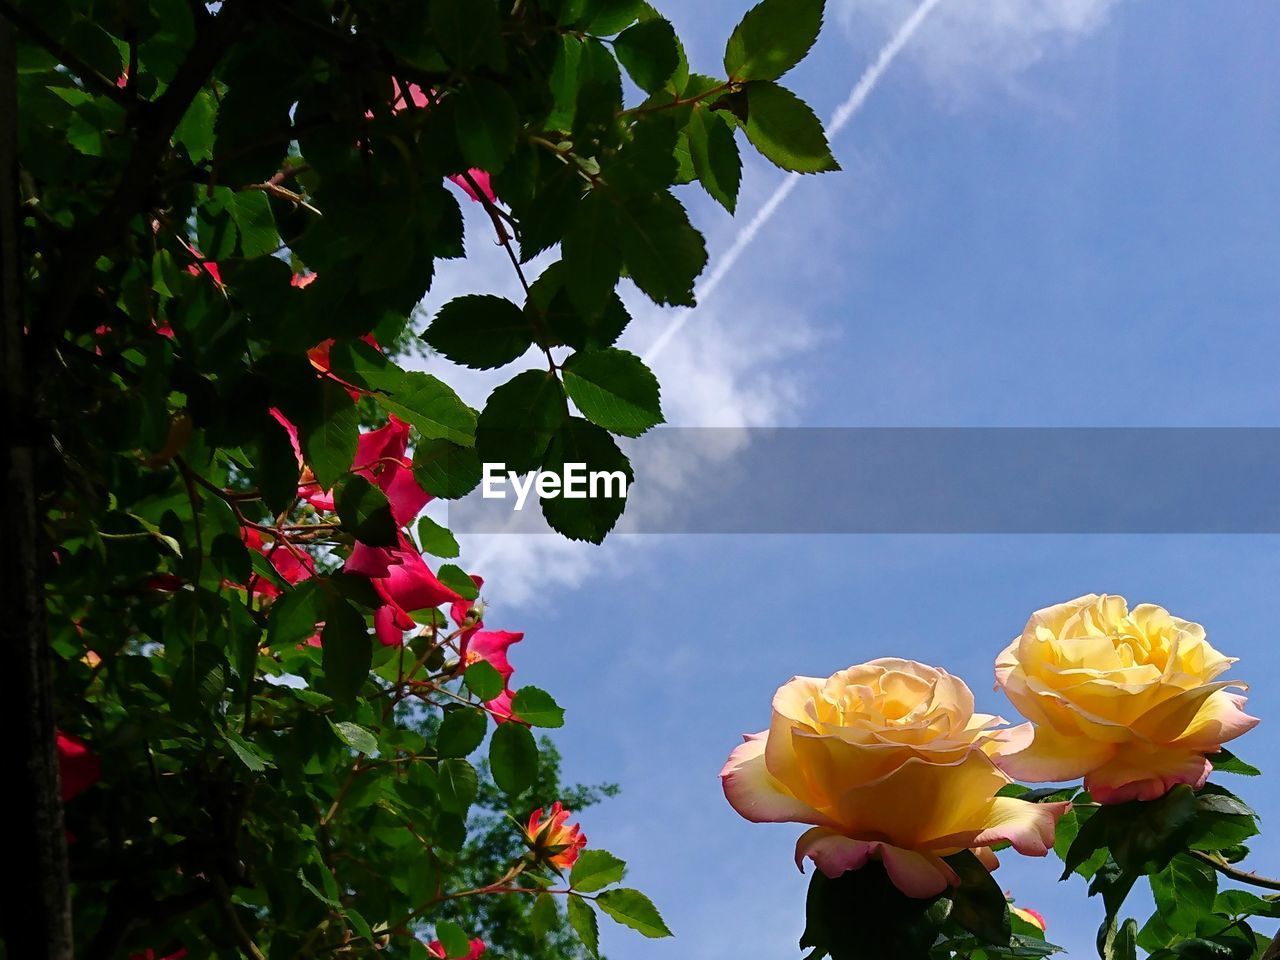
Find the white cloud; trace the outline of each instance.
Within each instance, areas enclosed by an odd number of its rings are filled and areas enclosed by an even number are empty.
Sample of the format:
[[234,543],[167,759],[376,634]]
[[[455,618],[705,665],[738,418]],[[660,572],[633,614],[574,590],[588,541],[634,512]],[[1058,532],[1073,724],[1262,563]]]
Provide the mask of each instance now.
[[[1024,70],[1104,27],[1121,0],[942,0],[903,55],[917,65],[943,98],[955,105],[964,105],[989,87],[1012,87]],[[917,0],[841,0],[837,17],[857,49],[868,49],[914,9]]]

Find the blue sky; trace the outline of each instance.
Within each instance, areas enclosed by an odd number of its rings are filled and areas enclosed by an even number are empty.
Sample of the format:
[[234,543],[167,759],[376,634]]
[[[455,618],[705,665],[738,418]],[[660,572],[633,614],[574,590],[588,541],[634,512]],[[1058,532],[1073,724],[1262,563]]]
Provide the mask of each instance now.
[[[845,172],[804,181],[657,363],[669,419],[682,425],[1280,425],[1275,371],[1280,350],[1280,185],[1280,61],[1273,56],[1280,7],[1258,0],[1213,5],[1185,0],[944,0],[834,145]],[[1280,543],[1274,536],[692,536],[614,538],[598,551],[526,538],[463,547],[486,578],[491,626],[525,630],[516,679],[551,689],[569,712],[558,737],[570,779],[618,781],[623,794],[583,816],[589,840],[628,859],[633,883],[655,895],[678,938],[655,943],[608,924],[602,944],[612,959],[798,957],[805,883],[789,859],[799,827],[745,824],[725,804],[715,775],[741,733],[766,726],[771,692],[794,674],[824,675],[876,656],[901,655],[940,665],[970,681],[984,710],[1012,713],[991,688],[991,662],[1035,609],[1091,591],[1119,593],[1204,623],[1215,646],[1242,659],[1234,674],[1253,683],[1249,706],[1264,725],[1236,745],[1250,761],[1280,772],[1280,750],[1267,729],[1280,722],[1275,605]],[[905,0],[835,0],[815,55],[786,80],[827,116],[913,5]],[[1058,886],[1054,864],[1006,855],[998,880],[1049,918],[1051,939],[1090,957],[1100,910],[1077,879]],[[665,4],[697,65],[711,69],[746,0]],[[484,239],[471,239],[474,261],[441,279],[429,307],[465,288],[512,289]],[[692,189],[686,197],[716,256],[731,243],[736,225]],[[747,218],[783,176],[758,160],[748,165],[739,215]],[[641,351],[669,321],[638,302],[630,344]],[[1280,801],[1242,779],[1232,785],[1274,821]],[[1255,870],[1280,874],[1280,841],[1255,846]],[[476,403],[494,383],[445,370]],[[1155,471],[1178,450],[1141,449]]]

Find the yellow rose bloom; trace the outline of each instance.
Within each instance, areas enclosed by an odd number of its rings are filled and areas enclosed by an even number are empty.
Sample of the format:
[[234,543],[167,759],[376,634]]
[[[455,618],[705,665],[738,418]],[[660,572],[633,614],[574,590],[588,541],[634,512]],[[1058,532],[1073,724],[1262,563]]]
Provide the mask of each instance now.
[[[771,728],[750,736],[732,753],[721,774],[725,796],[738,813],[754,822],[794,822],[814,825],[801,837],[796,850],[797,866],[807,857],[832,879],[873,859],[881,861],[894,884],[909,896],[927,899],[959,881],[942,857],[1007,839],[1021,853],[1043,856],[1052,845],[1056,822],[1069,804],[1035,804],[994,795],[1010,781],[992,760],[1006,750],[1022,748],[1030,737],[1029,725],[1007,730],[998,717],[974,713],[973,695],[965,684],[945,671],[907,660],[883,658],[823,678],[796,677],[779,689],[774,698]],[[979,852],[990,866],[990,851]]]
[[1206,643],[1203,626],[1171,616],[1163,607],[1145,603],[1130,610],[1123,597],[1092,594],[1034,612],[1022,633],[997,657],[996,682],[1036,731],[1027,749],[997,759],[1008,774],[1028,782],[1058,782],[1084,777],[1084,787],[1102,804],[1155,799],[1182,782],[1201,787],[1213,767],[1206,757],[1259,722],[1243,712],[1245,697],[1226,691],[1244,684],[1215,680],[1235,662]]

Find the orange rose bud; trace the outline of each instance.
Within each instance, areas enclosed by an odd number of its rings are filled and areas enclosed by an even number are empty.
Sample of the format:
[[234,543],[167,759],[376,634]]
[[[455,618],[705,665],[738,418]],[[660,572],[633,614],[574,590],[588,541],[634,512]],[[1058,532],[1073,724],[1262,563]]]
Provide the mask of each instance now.
[[543,808],[534,809],[524,830],[526,841],[538,859],[557,868],[567,869],[573,865],[587,840],[578,823],[569,826],[566,822],[571,815],[557,800],[551,807],[547,818],[542,820]]

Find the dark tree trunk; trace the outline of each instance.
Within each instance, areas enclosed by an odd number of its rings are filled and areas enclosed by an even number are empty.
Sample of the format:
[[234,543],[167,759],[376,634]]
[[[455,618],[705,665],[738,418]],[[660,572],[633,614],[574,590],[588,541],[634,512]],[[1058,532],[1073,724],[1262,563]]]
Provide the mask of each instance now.
[[7,752],[6,833],[2,926],[8,957],[41,960],[71,960],[72,948],[66,849],[59,781],[41,567],[49,546],[43,543],[36,503],[36,453],[41,440],[28,376],[20,284],[23,273],[19,234],[19,208],[17,145],[17,83],[14,29],[8,20],[0,16],[0,371],[4,441],[0,536],[0,707]]

